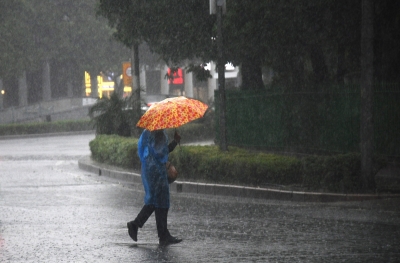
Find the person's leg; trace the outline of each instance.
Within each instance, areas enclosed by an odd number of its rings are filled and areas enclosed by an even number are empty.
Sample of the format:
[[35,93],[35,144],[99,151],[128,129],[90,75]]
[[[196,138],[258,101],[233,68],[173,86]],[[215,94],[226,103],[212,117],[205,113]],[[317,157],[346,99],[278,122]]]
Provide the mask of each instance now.
[[166,245],[178,243],[182,241],[182,239],[174,238],[176,237],[171,236],[168,230],[167,225],[168,209],[160,208],[155,208],[155,212],[156,222],[159,240],[159,244],[162,245]]
[[137,236],[138,228],[142,228],[145,223],[154,211],[155,209],[153,205],[144,205],[134,221],[131,221],[127,223],[128,231],[129,236],[135,241],[137,241]]

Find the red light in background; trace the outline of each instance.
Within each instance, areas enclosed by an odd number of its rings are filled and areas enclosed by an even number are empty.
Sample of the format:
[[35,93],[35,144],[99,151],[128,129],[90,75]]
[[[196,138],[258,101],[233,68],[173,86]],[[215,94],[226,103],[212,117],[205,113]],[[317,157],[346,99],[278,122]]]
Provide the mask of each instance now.
[[[179,69],[173,74],[173,79],[168,79],[168,84],[172,84],[179,85],[183,84],[183,72],[181,68],[177,68]],[[169,69],[168,67],[168,75],[170,75],[171,71],[170,67]]]

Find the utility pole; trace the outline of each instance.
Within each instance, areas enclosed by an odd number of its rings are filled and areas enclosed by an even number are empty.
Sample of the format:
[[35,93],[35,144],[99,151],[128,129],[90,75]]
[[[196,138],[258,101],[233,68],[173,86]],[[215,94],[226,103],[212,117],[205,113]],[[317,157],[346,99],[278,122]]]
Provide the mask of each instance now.
[[225,63],[223,51],[223,45],[222,22],[222,16],[226,9],[226,0],[210,0],[210,14],[217,14],[217,37],[218,59],[217,63],[218,77],[218,83],[220,106],[219,119],[220,137],[219,146],[221,151],[227,151],[228,149],[227,143],[226,122],[226,105],[225,82]]
[[132,82],[132,98],[134,115],[135,121],[134,119],[135,124],[140,119],[141,115],[140,91],[140,87],[139,66],[139,44],[135,43],[133,43],[132,48],[131,70]]
[[372,172],[373,163],[374,145],[373,109],[373,60],[374,56],[373,49],[373,28],[374,0],[363,0],[362,5],[361,41],[361,122],[360,139],[361,161],[362,185],[364,191],[368,191],[374,188],[375,186],[374,176]]

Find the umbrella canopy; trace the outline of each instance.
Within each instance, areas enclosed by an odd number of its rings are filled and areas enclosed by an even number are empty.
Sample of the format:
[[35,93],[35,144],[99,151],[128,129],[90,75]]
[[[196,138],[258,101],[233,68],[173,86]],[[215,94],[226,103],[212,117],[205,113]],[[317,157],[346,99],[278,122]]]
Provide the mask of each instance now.
[[136,126],[147,129],[147,130],[151,131],[170,128],[176,128],[182,125],[199,118],[203,117],[204,114],[208,107],[207,105],[197,100],[184,97],[180,96],[181,97],[169,98],[165,99],[159,102],[153,104],[145,113],[138,122]]

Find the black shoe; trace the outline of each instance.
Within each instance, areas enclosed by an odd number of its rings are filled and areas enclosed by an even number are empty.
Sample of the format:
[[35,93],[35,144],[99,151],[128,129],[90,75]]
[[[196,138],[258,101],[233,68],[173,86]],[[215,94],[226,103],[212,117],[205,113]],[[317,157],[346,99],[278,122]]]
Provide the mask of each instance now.
[[136,242],[137,242],[137,236],[138,230],[138,226],[137,226],[132,222],[128,222],[127,225],[128,229],[128,233],[131,238]]
[[159,244],[162,246],[167,246],[167,245],[180,243],[182,240],[183,239],[179,239],[170,235],[168,235],[164,238],[160,238],[159,240]]

